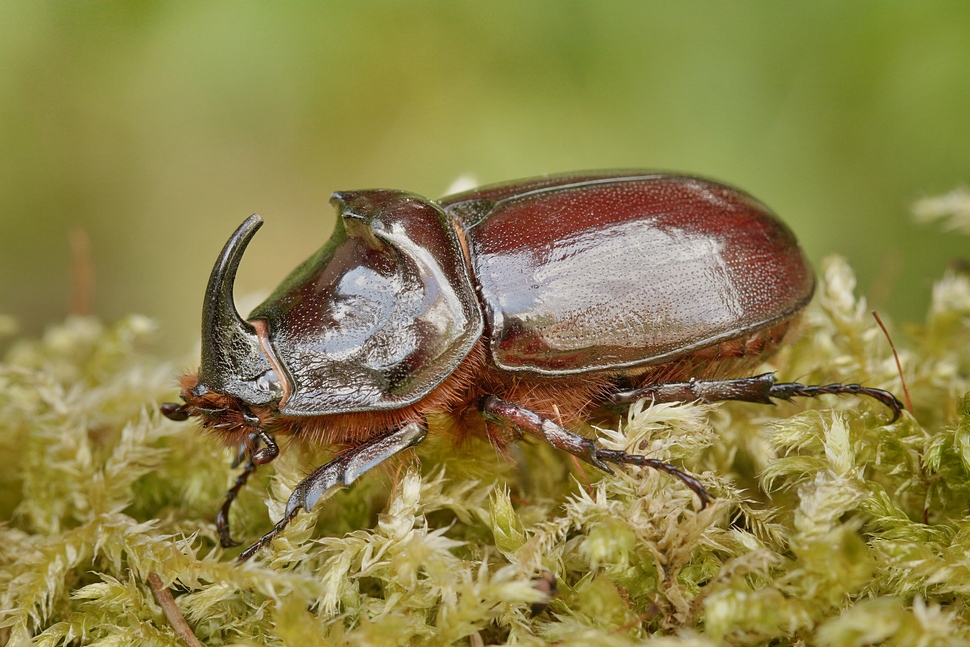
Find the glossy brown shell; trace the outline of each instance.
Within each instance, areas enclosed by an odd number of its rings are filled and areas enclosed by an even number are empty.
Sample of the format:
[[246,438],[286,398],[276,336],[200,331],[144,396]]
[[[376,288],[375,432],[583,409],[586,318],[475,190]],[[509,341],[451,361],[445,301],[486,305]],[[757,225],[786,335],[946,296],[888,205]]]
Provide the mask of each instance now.
[[301,416],[397,409],[415,403],[439,385],[466,357],[482,334],[483,322],[457,229],[436,203],[402,191],[374,190],[336,193],[332,200],[341,216],[330,243],[293,271],[271,296],[250,315],[250,320],[262,321],[276,365],[286,386],[278,411],[286,416]]
[[401,191],[375,190],[334,194],[341,217],[331,242],[296,269],[249,318],[283,388],[277,410],[286,417],[399,410],[425,398],[455,372],[483,336],[490,349],[490,363],[503,373],[546,377],[594,373],[621,374],[695,354],[788,321],[812,296],[814,275],[790,230],[759,202],[738,190],[695,178],[622,172],[531,179],[488,187],[434,201]]
[[693,177],[619,173],[541,178],[485,188],[442,199],[441,203],[464,227],[471,255],[472,271],[484,309],[493,363],[503,370],[553,376],[615,370],[670,361],[715,344],[763,329],[793,316],[809,302],[814,288],[813,271],[790,229],[757,200],[735,189]]

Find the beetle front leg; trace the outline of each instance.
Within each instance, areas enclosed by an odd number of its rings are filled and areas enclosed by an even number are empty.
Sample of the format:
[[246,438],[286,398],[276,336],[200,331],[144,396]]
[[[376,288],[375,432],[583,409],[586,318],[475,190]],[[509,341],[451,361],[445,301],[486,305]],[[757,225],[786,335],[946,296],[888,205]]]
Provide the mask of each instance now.
[[[232,539],[229,527],[229,513],[232,505],[239,493],[258,466],[267,464],[275,459],[279,453],[279,447],[271,436],[264,431],[260,430],[250,434],[248,440],[241,443],[236,456],[231,465],[233,469],[246,460],[242,473],[237,476],[232,487],[226,493],[224,502],[219,511],[216,518],[216,527],[222,548],[228,548],[241,545]],[[256,450],[257,441],[262,441],[265,447]]]
[[311,511],[318,501],[326,494],[335,488],[349,486],[361,475],[379,464],[404,450],[419,444],[427,436],[427,429],[416,423],[410,423],[397,431],[372,439],[332,460],[316,470],[309,476],[298,484],[288,500],[283,518],[267,533],[238,556],[238,562],[245,562],[261,548],[271,542],[301,510]]
[[699,497],[703,509],[713,500],[711,496],[697,479],[689,474],[665,462],[658,460],[617,450],[609,450],[598,446],[594,440],[569,431],[552,421],[532,411],[490,395],[483,399],[481,409],[485,415],[498,421],[511,424],[520,430],[541,439],[556,448],[567,452],[612,475],[612,470],[606,463],[634,465],[642,467],[648,467],[665,472],[679,479]]
[[814,397],[827,394],[841,394],[862,395],[874,398],[889,408],[893,413],[892,423],[897,420],[903,408],[902,403],[892,394],[886,390],[864,387],[858,384],[805,385],[798,383],[776,383],[774,373],[767,373],[752,377],[716,380],[694,380],[678,383],[655,384],[632,390],[615,393],[610,400],[617,404],[628,404],[647,397],[657,402],[682,402],[701,400],[708,402],[730,400],[774,405],[772,398],[789,401],[794,397]]
[[252,460],[246,462],[243,470],[236,478],[233,485],[227,492],[223,503],[216,517],[216,526],[220,541],[220,545],[224,548],[229,548],[240,545],[240,543],[232,539],[229,527],[229,512],[232,505],[241,490],[245,485],[252,474],[256,470],[257,466]]

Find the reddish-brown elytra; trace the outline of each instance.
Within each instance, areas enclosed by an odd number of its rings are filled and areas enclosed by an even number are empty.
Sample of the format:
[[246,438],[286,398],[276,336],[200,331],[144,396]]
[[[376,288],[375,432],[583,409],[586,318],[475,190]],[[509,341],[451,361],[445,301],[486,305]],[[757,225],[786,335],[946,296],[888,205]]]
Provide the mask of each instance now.
[[216,520],[222,544],[234,545],[228,530],[228,507],[255,468],[276,458],[278,434],[297,434],[309,442],[351,447],[296,486],[281,522],[239,557],[244,561],[276,536],[301,509],[310,510],[327,490],[352,483],[363,472],[424,439],[430,413],[448,419],[447,433],[485,435],[497,444],[510,441],[508,431],[530,434],[609,472],[608,463],[653,467],[678,477],[706,505],[711,498],[697,479],[663,461],[605,448],[568,429],[598,407],[649,398],[655,401],[730,400],[770,403],[775,398],[850,393],[875,397],[899,415],[901,404],[891,393],[858,385],[777,383],[771,374],[741,378],[776,349],[795,318],[813,296],[814,275],[792,232],[761,203],[737,189],[697,178],[632,171],[578,174],[539,178],[481,188],[434,201],[399,190],[370,190],[334,193],[332,200],[340,215],[331,241],[297,268],[245,321],[236,311],[232,296],[234,276],[245,248],[263,220],[254,214],[229,239],[211,274],[204,301],[201,369],[182,378],[182,404],[162,404],[162,413],[178,421],[193,415],[237,452],[237,462],[245,465]]

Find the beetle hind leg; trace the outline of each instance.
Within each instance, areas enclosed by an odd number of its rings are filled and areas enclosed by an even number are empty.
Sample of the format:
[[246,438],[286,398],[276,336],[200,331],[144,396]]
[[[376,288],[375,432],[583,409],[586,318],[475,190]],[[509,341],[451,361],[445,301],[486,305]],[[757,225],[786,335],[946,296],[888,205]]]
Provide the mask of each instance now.
[[569,431],[552,421],[532,411],[501,399],[491,394],[482,399],[481,408],[485,416],[499,422],[510,424],[522,431],[538,438],[561,450],[565,451],[610,474],[614,473],[607,463],[633,465],[652,468],[669,474],[680,480],[700,498],[702,510],[714,499],[695,477],[665,462],[658,460],[617,450],[609,450],[598,446],[594,440]]
[[866,387],[856,384],[805,385],[798,383],[777,383],[773,373],[765,373],[757,376],[733,379],[709,380],[691,380],[687,382],[654,384],[632,390],[614,393],[610,400],[616,404],[628,404],[644,398],[652,399],[656,402],[682,402],[701,400],[708,402],[730,400],[767,404],[774,404],[773,399],[790,400],[794,397],[815,397],[828,394],[863,395],[874,398],[889,408],[893,412],[892,423],[897,420],[903,409],[902,403],[891,393],[885,390]]
[[264,546],[271,542],[301,510],[311,511],[323,496],[336,488],[349,486],[361,475],[379,464],[404,450],[419,444],[426,436],[427,430],[419,424],[412,422],[397,430],[385,435],[374,438],[335,458],[319,468],[298,484],[289,498],[283,518],[267,533],[240,554],[237,559],[240,563],[248,560]]

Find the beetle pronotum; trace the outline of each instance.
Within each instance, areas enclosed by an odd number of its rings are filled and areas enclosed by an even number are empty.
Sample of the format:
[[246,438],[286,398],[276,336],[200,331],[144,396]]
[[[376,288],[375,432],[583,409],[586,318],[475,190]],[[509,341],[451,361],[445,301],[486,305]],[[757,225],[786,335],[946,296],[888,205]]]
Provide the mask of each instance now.
[[327,490],[351,484],[360,474],[425,439],[429,414],[445,414],[458,434],[477,433],[505,443],[496,426],[531,435],[610,473],[608,463],[652,467],[677,477],[706,505],[711,497],[696,478],[663,461],[605,448],[568,429],[597,407],[649,398],[658,402],[736,400],[763,403],[800,396],[859,394],[874,397],[899,415],[902,406],[891,393],[854,384],[807,385],[776,382],[772,374],[741,378],[774,351],[814,291],[814,275],[792,232],[762,204],[739,190],[697,178],[636,172],[608,172],[545,177],[480,188],[434,201],[399,190],[370,190],[334,193],[332,200],[340,215],[331,241],[301,265],[244,321],[236,311],[231,293],[243,251],[263,221],[253,214],[226,243],[210,277],[203,306],[201,369],[182,378],[182,404],[164,403],[161,412],[178,421],[193,415],[237,452],[244,467],[216,519],[222,545],[234,545],[228,529],[229,506],[254,469],[278,456],[277,434],[298,434],[311,442],[352,446],[301,482],[290,496],[282,521],[239,556],[243,561],[273,539],[301,509],[310,511]]

